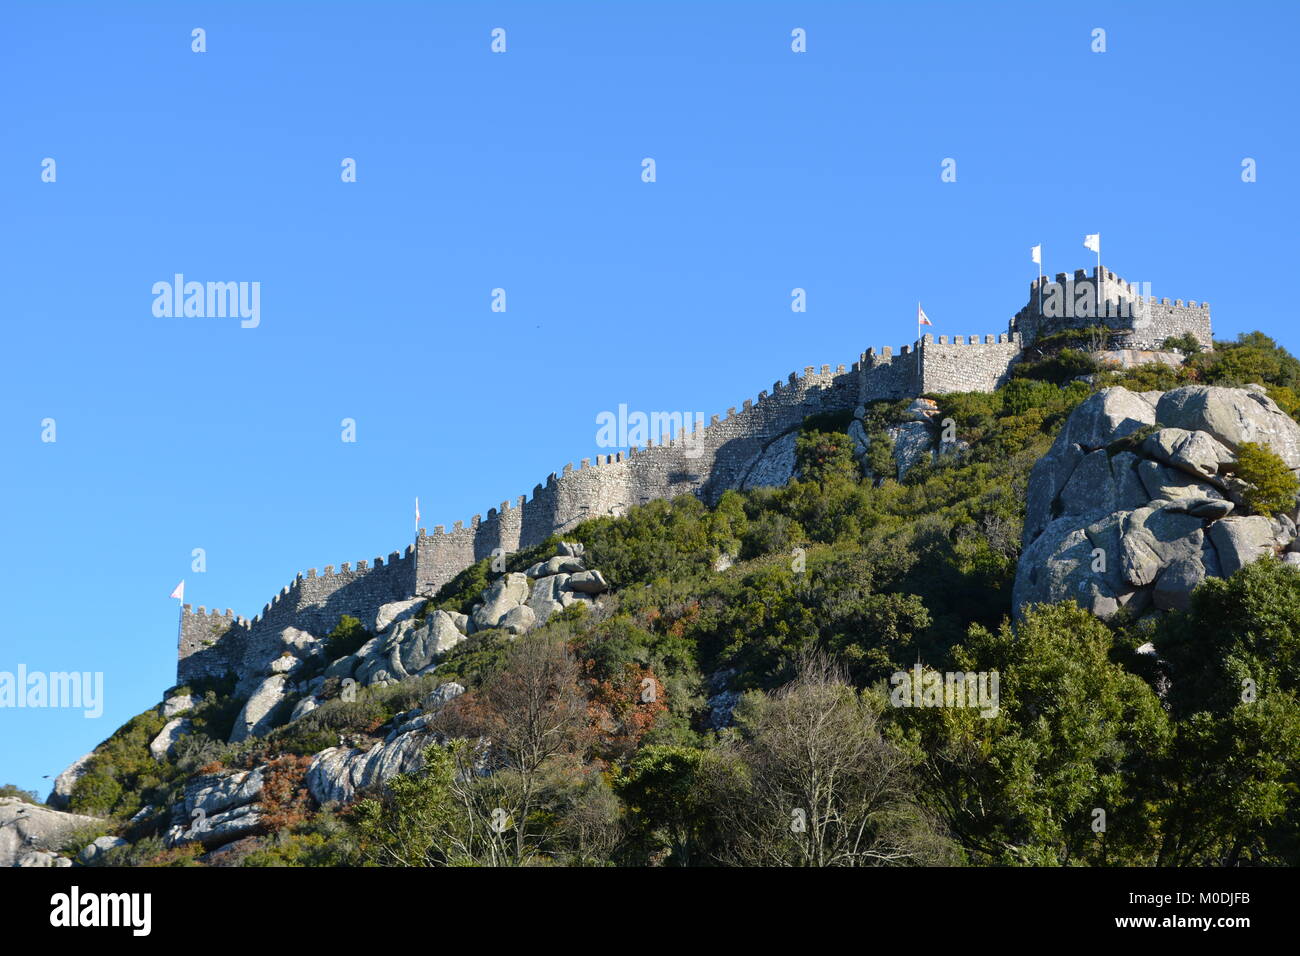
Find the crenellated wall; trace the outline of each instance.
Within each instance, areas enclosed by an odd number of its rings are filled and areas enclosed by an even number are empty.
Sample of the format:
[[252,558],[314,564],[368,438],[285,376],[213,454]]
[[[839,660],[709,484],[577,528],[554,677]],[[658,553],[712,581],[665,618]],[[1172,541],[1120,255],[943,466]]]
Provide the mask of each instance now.
[[1209,304],[1156,298],[1143,292],[1150,284],[1128,282],[1102,267],[1095,267],[1091,275],[1084,270],[1076,270],[1072,276],[1059,272],[1054,279],[1045,276],[1030,283],[1029,301],[1010,320],[1009,331],[1013,338],[1019,336],[1023,348],[1029,348],[1039,339],[1060,331],[1104,325],[1117,333],[1117,341],[1110,343],[1114,348],[1158,350],[1166,338],[1193,334],[1203,346],[1210,347],[1212,340]]
[[1005,383],[1013,365],[1019,358],[1021,348],[1018,338],[1004,333],[998,336],[986,335],[982,339],[977,335],[953,337],[951,343],[948,336],[926,335],[921,346],[923,374],[922,386],[919,392],[925,394],[977,391],[988,392]]
[[[1005,381],[1023,349],[1054,331],[1105,324],[1120,335],[1114,347],[1135,350],[1158,349],[1167,337],[1191,333],[1207,346],[1211,341],[1209,305],[1142,296],[1140,287],[1099,268],[1031,283],[1030,302],[1010,320],[1008,332],[997,336],[926,336],[898,351],[868,349],[852,367],[810,366],[699,428],[650,441],[642,446],[569,464],[524,495],[463,523],[420,530],[414,544],[383,559],[300,574],[251,620],[184,606],[181,613],[177,671],[179,682],[231,672],[246,678],[260,673],[279,651],[283,629],[293,626],[321,639],[348,613],[370,626],[380,605],[417,595],[431,596],[464,569],[500,549],[508,553],[532,547],[593,517],[621,514],[633,506],[690,493],[713,505],[725,490],[746,486],[746,478],[781,474],[771,463],[783,461],[788,475],[789,435],[811,414],[849,409],[866,402],[963,391],[991,391]],[[770,446],[784,454],[764,457]]]
[[834,373],[828,364],[818,372],[810,365],[801,376],[793,372],[785,383],[775,382],[772,390],[712,418],[706,426],[678,435],[664,436],[641,447],[571,463],[534,488],[531,498],[521,496],[513,508],[504,502],[500,510],[489,511],[486,521],[476,514],[467,524],[458,521],[450,531],[440,524],[430,534],[421,529],[416,542],[416,594],[432,595],[472,562],[491,556],[498,546],[510,551],[534,546],[591,518],[621,514],[633,506],[692,492],[712,504],[726,489],[740,487],[751,465],[772,440],[798,427],[806,416],[817,412],[852,408],[859,395],[858,366],[847,372],[842,364]]
[[451,527],[436,526],[430,534],[421,528],[414,544],[383,559],[298,574],[253,620],[182,609],[178,659],[178,683],[233,672],[245,677],[259,672],[281,651],[281,633],[290,626],[323,638],[346,613],[369,625],[380,605],[416,595],[431,596],[466,567],[501,550],[512,552],[538,544],[592,517],[621,514],[635,505],[692,492],[712,504],[726,489],[740,487],[754,462],[773,440],[799,427],[808,414],[852,408],[860,397],[862,368],[824,365],[819,373],[812,365],[751,399],[687,433],[664,436],[633,449],[566,465],[527,495]]
[[296,576],[251,620],[235,616],[228,608],[223,616],[200,607],[196,614],[188,604],[182,608],[178,652],[178,683],[234,672],[243,674],[255,671],[279,653],[281,632],[292,626],[321,638],[331,632],[344,614],[356,617],[368,627],[381,605],[413,595],[415,586],[415,547],[410,545],[405,553],[392,552],[387,559],[375,558],[373,564],[366,560],[325,567],[321,574],[314,568]]

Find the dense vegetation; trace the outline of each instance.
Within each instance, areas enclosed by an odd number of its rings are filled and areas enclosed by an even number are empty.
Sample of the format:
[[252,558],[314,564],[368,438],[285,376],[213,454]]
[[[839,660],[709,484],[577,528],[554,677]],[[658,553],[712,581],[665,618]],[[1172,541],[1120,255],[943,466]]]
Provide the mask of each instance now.
[[[146,746],[163,721],[150,710],[107,740],[73,794],[73,808],[111,815],[137,843],[109,862],[192,863],[197,851],[162,851],[160,811],[194,771],[274,762],[265,798],[272,830],[225,857],[247,865],[712,864],[849,865],[919,864],[1296,865],[1300,857],[1300,575],[1270,559],[1199,587],[1187,612],[1103,623],[1071,604],[1033,608],[1013,626],[1008,619],[1029,472],[1071,409],[1100,385],[1169,389],[1183,383],[1262,384],[1287,411],[1295,410],[1300,363],[1258,332],[1191,357],[1183,368],[1100,369],[1062,348],[1025,367],[997,393],[934,396],[969,451],[912,468],[905,480],[862,480],[841,422],[809,419],[797,444],[799,477],[783,488],[726,493],[712,509],[692,497],[648,503],[623,517],[595,519],[570,532],[615,587],[596,610],[572,607],[522,640],[497,631],[479,633],[452,650],[433,676],[334,700],[263,739],[223,745],[238,704],[227,687],[197,688],[196,733],[162,764],[149,759]],[[302,782],[308,756],[348,735],[368,744],[439,682],[450,678],[470,689],[439,712],[436,727],[450,743],[428,747],[425,767],[345,808],[312,809]],[[897,674],[951,672],[999,674],[1000,698],[995,715],[968,708],[893,706]],[[1296,488],[1268,460],[1246,452],[1237,475],[1257,484],[1257,509],[1294,507]],[[459,575],[429,605],[465,612],[493,576],[486,560]],[[329,640],[343,654],[367,638],[357,622],[346,620]],[[901,410],[896,402],[869,409],[868,432],[880,436]],[[521,569],[549,552],[546,546],[511,557],[510,570]]]

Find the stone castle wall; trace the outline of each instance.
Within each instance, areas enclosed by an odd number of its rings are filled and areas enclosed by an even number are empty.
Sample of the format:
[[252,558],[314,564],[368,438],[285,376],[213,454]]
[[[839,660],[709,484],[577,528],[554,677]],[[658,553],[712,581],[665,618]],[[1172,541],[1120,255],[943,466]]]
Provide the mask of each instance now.
[[740,488],[755,461],[773,440],[798,427],[807,416],[818,412],[851,409],[859,396],[858,366],[849,372],[824,366],[820,373],[808,366],[801,377],[792,372],[786,383],[775,382],[772,391],[712,419],[706,427],[682,434],[665,436],[643,447],[569,464],[533,489],[531,498],[521,496],[512,508],[509,503],[447,529],[437,525],[429,535],[422,530],[416,542],[416,594],[432,595],[464,568],[501,548],[508,552],[532,547],[589,519],[622,514],[633,506],[692,492],[711,504],[728,488]]
[[1047,275],[1030,283],[1029,302],[1010,320],[1009,331],[1014,339],[1018,335],[1022,348],[1028,348],[1045,336],[1070,329],[1104,326],[1115,331],[1117,340],[1112,347],[1126,349],[1159,350],[1166,338],[1192,334],[1206,348],[1212,344],[1210,309],[1209,304],[1143,295],[1141,284],[1126,281],[1103,267],[1095,267],[1091,275],[1083,270],[1076,270],[1072,277],[1058,272],[1054,281]]
[[818,372],[811,366],[768,391],[687,434],[666,435],[641,447],[567,465],[527,495],[446,529],[440,524],[430,534],[423,529],[405,553],[367,562],[299,574],[252,620],[185,606],[181,615],[178,657],[178,684],[232,672],[243,675],[256,671],[278,652],[282,630],[291,626],[324,638],[346,613],[369,625],[380,605],[415,595],[431,596],[464,569],[502,548],[506,553],[532,547],[593,517],[622,514],[632,506],[692,492],[712,504],[727,488],[739,488],[769,443],[799,427],[808,414],[851,409],[861,395],[860,367],[831,369],[827,364]]
[[[567,465],[531,492],[463,523],[420,530],[414,544],[388,558],[300,574],[251,620],[185,605],[181,613],[177,681],[256,671],[277,653],[283,629],[293,626],[322,639],[345,613],[369,626],[380,605],[416,595],[431,596],[461,571],[499,549],[508,553],[532,547],[591,518],[622,514],[633,506],[690,493],[713,505],[724,491],[789,473],[790,435],[810,414],[847,410],[872,401],[965,391],[991,391],[1006,380],[1022,349],[1059,330],[1105,324],[1119,332],[1118,349],[1158,350],[1165,338],[1190,333],[1206,346],[1211,342],[1209,305],[1143,297],[1138,286],[1098,269],[1031,283],[1030,302],[1011,319],[1007,333],[996,336],[926,336],[900,351],[868,349],[851,368],[809,367],[735,408],[684,434],[662,436],[638,448]],[[1053,302],[1074,302],[1094,303],[1085,315],[1055,315]]]
[[988,392],[1003,384],[1009,376],[1011,367],[1018,359],[1021,348],[1018,340],[1004,333],[998,336],[970,336],[968,342],[964,336],[954,336],[950,343],[948,336],[939,336],[936,342],[932,335],[926,335],[921,346],[923,377],[920,394],[938,394],[973,391]]
[[412,595],[415,585],[415,550],[412,545],[404,554],[393,552],[386,562],[382,558],[342,564],[338,570],[328,565],[320,575],[315,568],[298,575],[265,606],[262,612],[251,620],[236,616],[227,608],[224,614],[184,605],[181,613],[178,658],[178,684],[232,672],[246,674],[278,653],[282,631],[293,626],[322,638],[332,631],[344,614],[352,615],[368,626],[381,605]]

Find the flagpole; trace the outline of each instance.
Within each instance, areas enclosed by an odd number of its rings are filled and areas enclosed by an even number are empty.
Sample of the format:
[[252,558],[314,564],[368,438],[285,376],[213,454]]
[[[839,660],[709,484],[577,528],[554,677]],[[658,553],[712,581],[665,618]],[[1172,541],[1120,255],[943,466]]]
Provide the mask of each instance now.
[[1038,266],[1038,309],[1040,317],[1042,313],[1041,302],[1041,294],[1043,273],[1041,259],[1041,244],[1039,245]]

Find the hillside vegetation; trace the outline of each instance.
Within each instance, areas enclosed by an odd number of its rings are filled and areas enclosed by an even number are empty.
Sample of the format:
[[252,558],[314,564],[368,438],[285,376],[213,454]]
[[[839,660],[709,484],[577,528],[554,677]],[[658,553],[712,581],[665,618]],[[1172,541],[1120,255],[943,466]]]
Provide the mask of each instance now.
[[[191,864],[203,848],[163,849],[164,811],[195,772],[268,764],[266,832],[204,859],[246,865],[917,865],[1297,865],[1300,852],[1300,574],[1269,558],[1199,587],[1188,611],[1102,622],[1071,604],[1033,607],[1013,626],[1009,621],[1029,473],[1072,408],[1101,386],[1167,390],[1181,384],[1262,384],[1285,411],[1296,414],[1300,363],[1259,332],[1190,357],[1182,368],[1100,369],[1062,352],[1025,367],[997,393],[932,395],[969,451],[912,467],[904,480],[864,481],[841,428],[809,419],[797,443],[798,477],[782,488],[726,493],[712,509],[690,496],[587,522],[569,533],[613,586],[596,607],[572,606],[526,637],[485,630],[453,648],[432,675],[338,699],[262,738],[223,744],[239,706],[228,686],[196,687],[195,732],[161,763],[146,748],[163,721],[151,709],[104,743],[73,794],[71,810],[109,815],[131,844],[105,854],[106,864]],[[345,807],[314,807],[303,784],[309,756],[346,738],[367,747],[436,685],[453,678],[468,690],[438,712],[423,770],[397,777]],[[970,708],[896,706],[894,674],[915,671],[998,673],[1001,699],[995,716]],[[494,576],[486,560],[460,574],[429,605],[464,613]],[[1294,503],[1295,488],[1261,459],[1261,502],[1271,508]],[[345,654],[366,638],[358,622],[345,620],[332,639]],[[512,572],[554,551],[550,543],[510,558]],[[876,403],[873,420],[890,421],[897,403]]]

